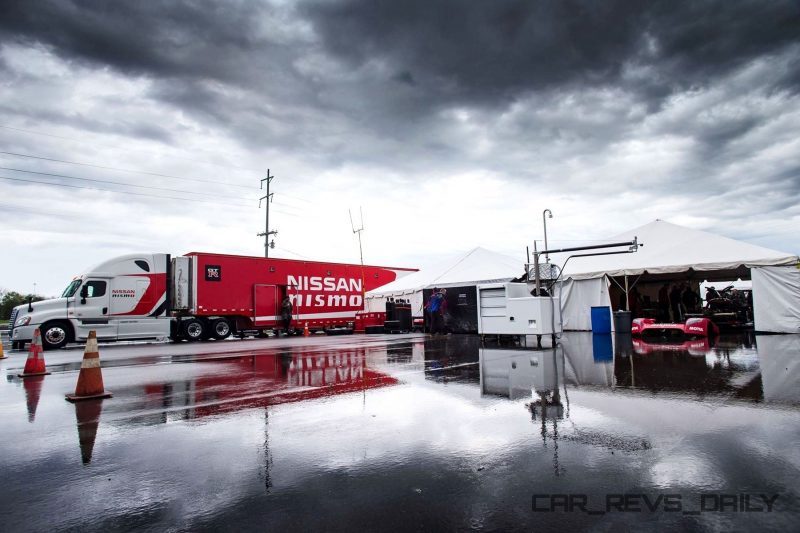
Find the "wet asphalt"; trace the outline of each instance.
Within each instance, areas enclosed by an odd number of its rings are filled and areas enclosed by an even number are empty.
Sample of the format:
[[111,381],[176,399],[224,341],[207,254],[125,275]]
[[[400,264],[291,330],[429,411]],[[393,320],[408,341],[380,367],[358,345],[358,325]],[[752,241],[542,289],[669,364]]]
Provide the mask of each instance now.
[[110,399],[73,404],[63,398],[74,390],[82,356],[80,347],[44,353],[50,375],[33,380],[16,378],[28,354],[16,351],[0,362],[0,432],[3,444],[0,454],[0,529],[6,531],[251,531],[318,530],[364,531],[519,530],[661,531],[668,528],[701,531],[796,531],[800,522],[800,335],[724,334],[714,343],[604,337],[567,332],[554,347],[503,345],[473,336],[393,335],[255,339],[194,344],[107,345],[100,348],[105,387],[115,395]]

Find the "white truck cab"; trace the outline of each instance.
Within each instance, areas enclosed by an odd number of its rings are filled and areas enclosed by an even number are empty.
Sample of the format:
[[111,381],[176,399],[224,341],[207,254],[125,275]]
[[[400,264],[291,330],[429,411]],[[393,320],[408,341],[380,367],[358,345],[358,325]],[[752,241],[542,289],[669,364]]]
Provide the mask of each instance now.
[[168,314],[168,271],[170,263],[169,254],[128,254],[107,261],[74,278],[59,298],[34,302],[16,307],[11,313],[10,334],[13,348],[21,348],[32,339],[34,330],[39,327],[42,335],[42,342],[45,349],[59,348],[69,342],[82,341],[86,339],[90,330],[95,330],[99,339],[115,340],[168,337],[170,329],[170,318]]

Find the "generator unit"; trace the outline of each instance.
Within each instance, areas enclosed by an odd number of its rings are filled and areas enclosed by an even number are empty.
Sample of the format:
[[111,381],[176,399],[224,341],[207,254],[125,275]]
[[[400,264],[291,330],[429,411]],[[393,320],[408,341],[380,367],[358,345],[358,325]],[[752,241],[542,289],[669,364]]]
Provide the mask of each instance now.
[[511,282],[502,284],[478,285],[478,306],[479,310],[478,331],[480,335],[552,335],[561,333],[562,329],[559,298],[548,296],[532,296],[532,284],[521,282]]

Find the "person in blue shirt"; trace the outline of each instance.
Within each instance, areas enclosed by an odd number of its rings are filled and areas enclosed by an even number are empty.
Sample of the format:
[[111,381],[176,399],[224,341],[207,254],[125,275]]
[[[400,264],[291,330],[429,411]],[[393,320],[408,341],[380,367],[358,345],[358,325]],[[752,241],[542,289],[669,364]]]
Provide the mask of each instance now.
[[434,288],[431,296],[425,308],[429,317],[430,333],[432,334],[443,333],[443,313],[445,302],[443,292],[436,288]]

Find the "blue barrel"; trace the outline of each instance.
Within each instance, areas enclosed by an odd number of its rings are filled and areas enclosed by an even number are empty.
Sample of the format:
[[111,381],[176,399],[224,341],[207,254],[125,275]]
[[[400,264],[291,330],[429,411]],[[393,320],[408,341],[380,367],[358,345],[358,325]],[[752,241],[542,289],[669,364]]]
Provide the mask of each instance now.
[[596,362],[605,362],[613,360],[613,348],[611,336],[610,334],[592,334],[593,344],[593,360]]
[[611,333],[611,319],[610,308],[606,306],[601,307],[591,307],[591,316],[592,332],[599,334],[607,334]]

